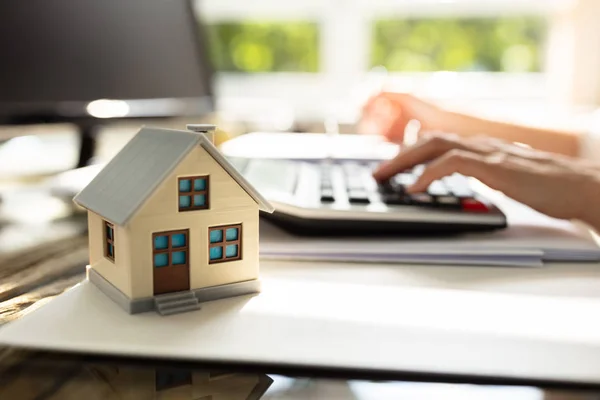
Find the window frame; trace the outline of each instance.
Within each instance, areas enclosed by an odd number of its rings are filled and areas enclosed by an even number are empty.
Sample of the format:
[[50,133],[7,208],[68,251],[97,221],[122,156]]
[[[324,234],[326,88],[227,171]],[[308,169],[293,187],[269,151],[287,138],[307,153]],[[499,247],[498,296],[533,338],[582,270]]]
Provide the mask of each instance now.
[[[115,253],[116,255],[115,246],[115,233],[114,224],[109,222],[110,221],[103,220],[103,233],[104,253],[104,257],[113,263],[115,263]],[[109,253],[109,245],[112,245],[112,257]],[[112,233],[112,240],[108,234],[108,229],[110,229]]]
[[[190,264],[190,246],[189,239],[190,241],[189,229],[183,229],[179,230],[166,231],[158,232],[154,232],[152,235],[152,263],[153,269],[157,268],[180,267],[184,267],[189,268]],[[181,233],[185,234],[186,245],[182,247],[172,247],[172,236]],[[181,264],[172,264],[172,253],[178,252],[181,251],[186,251],[185,263]],[[155,238],[158,236],[167,236],[167,249],[155,249]],[[159,267],[155,265],[155,254],[167,254],[167,265]]]
[[[216,264],[220,263],[233,261],[237,261],[242,259],[242,243],[243,223],[233,224],[217,226],[213,226],[208,228],[208,264]],[[232,228],[238,228],[238,239],[231,241],[227,241],[226,236],[226,230]],[[238,245],[238,252],[236,257],[226,257],[226,246],[230,245]],[[210,250],[215,247],[222,247],[222,254],[220,259],[211,259],[210,254]],[[211,232],[218,230],[222,230],[222,241],[213,243],[210,239]]]
[[[183,212],[201,210],[205,210],[210,209],[210,175],[198,175],[196,176],[189,176],[179,177],[177,181],[177,202],[178,212]],[[203,190],[194,190],[194,181],[197,179],[204,179],[206,182],[206,188]],[[194,206],[194,195],[205,195],[205,204],[201,206]],[[180,185],[182,180],[190,180],[190,192],[182,192],[180,189]],[[180,197],[189,195],[190,199],[190,207],[186,207],[182,208],[180,204]]]
[[[334,117],[340,124],[355,124],[360,117],[362,105],[366,98],[381,87],[381,79],[370,76],[371,35],[374,21],[394,15],[410,18],[427,18],[447,16],[460,17],[499,17],[529,14],[551,18],[573,8],[574,0],[491,0],[487,1],[457,0],[447,4],[434,0],[421,1],[361,0],[348,0],[342,9],[327,2],[316,0],[304,0],[293,3],[270,0],[258,0],[251,2],[240,2],[236,0],[195,0],[197,16],[209,24],[222,22],[308,20],[319,21],[320,55],[319,72],[276,72],[248,74],[217,72],[215,85],[220,99],[220,107],[228,112],[243,115],[254,130],[286,130],[292,127],[294,119],[283,115],[293,115],[296,121],[312,121]],[[549,32],[543,72],[436,72],[430,73],[390,72],[384,86],[389,90],[407,92],[454,106],[455,99],[472,103],[480,100],[507,103],[520,102],[511,112],[522,112],[523,107],[532,108],[552,97],[547,87],[557,86],[549,80],[555,75],[549,66],[548,57],[563,57],[564,45],[553,45]],[[260,107],[253,104],[253,112],[247,112],[244,100],[239,93],[252,93],[255,99],[261,99]],[[278,108],[278,116],[270,119],[254,117],[261,114],[267,115],[274,107]],[[549,19],[549,29],[554,30],[554,19]],[[526,118],[526,123],[537,123],[537,119]],[[483,104],[485,108],[493,111],[496,107]],[[315,87],[319,87],[319,97],[315,97]]]

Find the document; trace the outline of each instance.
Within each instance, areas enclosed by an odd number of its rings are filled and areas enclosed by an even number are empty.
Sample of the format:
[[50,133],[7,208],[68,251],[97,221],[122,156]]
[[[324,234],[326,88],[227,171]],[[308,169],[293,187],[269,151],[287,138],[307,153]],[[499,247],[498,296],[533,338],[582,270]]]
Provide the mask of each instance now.
[[485,196],[496,204],[507,215],[508,227],[502,230],[482,233],[472,233],[448,236],[414,237],[406,236],[352,237],[330,237],[300,236],[286,231],[266,221],[261,221],[260,236],[260,256],[265,259],[292,259],[369,262],[478,265],[533,267],[542,266],[544,262],[560,261],[567,262],[575,261],[600,262],[600,249],[594,235],[582,224],[550,218],[499,193],[487,190]]

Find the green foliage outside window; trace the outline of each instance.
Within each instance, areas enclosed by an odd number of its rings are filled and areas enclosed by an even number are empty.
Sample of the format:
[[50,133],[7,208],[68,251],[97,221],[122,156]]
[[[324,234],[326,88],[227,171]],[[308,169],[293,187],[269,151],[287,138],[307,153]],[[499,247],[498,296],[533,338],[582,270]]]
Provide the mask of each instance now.
[[391,19],[377,21],[373,26],[371,61],[372,66],[383,65],[390,71],[410,72],[415,71],[436,71],[440,70],[459,71],[526,72],[536,72],[542,69],[543,47],[548,24],[543,17],[524,17],[480,18]]
[[316,23],[306,22],[293,22],[288,21],[275,23],[263,22],[230,22],[213,24],[209,26],[209,34],[213,63],[218,71],[231,72],[258,73],[263,72],[317,72],[319,68],[319,44],[318,27]]
[[[379,20],[373,23],[371,43],[371,66],[383,65],[391,72],[422,72],[443,70],[458,71],[525,72],[536,72],[542,69],[543,50],[547,28],[546,18],[535,16],[487,18],[432,18]],[[269,22],[242,22],[218,22],[209,26],[209,34],[213,63],[218,71],[248,73],[275,72],[304,72],[313,73],[319,71],[319,26],[317,22],[295,21]]]

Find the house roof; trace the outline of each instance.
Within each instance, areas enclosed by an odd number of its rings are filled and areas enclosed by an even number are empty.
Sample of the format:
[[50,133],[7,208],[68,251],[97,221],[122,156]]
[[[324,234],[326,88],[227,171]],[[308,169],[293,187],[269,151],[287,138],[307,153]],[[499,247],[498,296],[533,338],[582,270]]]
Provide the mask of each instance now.
[[273,212],[274,208],[235,168],[212,143],[204,134],[194,132],[143,127],[138,133],[99,173],[74,199],[75,203],[98,214],[117,225],[125,225],[160,184],[195,146],[202,146],[209,154],[256,202],[262,211]]

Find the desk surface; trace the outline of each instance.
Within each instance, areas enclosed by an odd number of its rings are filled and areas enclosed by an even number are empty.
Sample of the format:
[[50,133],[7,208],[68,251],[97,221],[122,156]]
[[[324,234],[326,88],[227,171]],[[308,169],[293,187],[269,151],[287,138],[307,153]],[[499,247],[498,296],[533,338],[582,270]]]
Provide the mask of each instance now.
[[[24,350],[0,346],[0,398],[24,399],[28,398],[57,399],[62,398],[119,399],[126,393],[132,399],[148,399],[155,390],[154,375],[168,367],[192,371],[194,378],[193,387],[182,388],[189,391],[229,388],[229,400],[244,399],[242,382],[264,382],[270,379],[274,381],[263,398],[294,400],[317,398],[357,400],[379,398],[446,398],[450,394],[466,400],[485,398],[508,398],[519,400],[589,400],[600,398],[598,391],[569,391],[562,389],[519,387],[453,385],[432,383],[398,382],[403,376],[387,377],[397,381],[383,382],[347,381],[348,375],[336,374],[337,380],[315,378],[316,371],[309,371],[310,378],[280,370],[266,370],[250,371],[232,367],[225,368],[196,364],[151,363],[146,360],[141,366],[138,360],[94,360],[84,355],[73,355]],[[290,263],[265,262],[262,267],[266,275],[275,275],[283,279],[313,279],[317,281],[399,285],[487,290],[502,292],[530,293],[546,276],[551,281],[572,274],[563,267],[552,267],[547,270],[551,276],[536,270],[521,270],[427,267],[403,267],[346,265],[342,275],[338,264]],[[0,261],[0,274],[3,284],[0,288],[0,324],[20,317],[83,279],[81,265],[86,259],[85,237],[73,243],[76,253],[66,249],[55,252],[52,258],[64,260],[53,265],[46,258],[33,252],[20,269],[9,268],[12,264]],[[529,288],[507,284],[506,272],[513,272],[530,283]],[[598,279],[597,269],[578,266],[577,277]],[[163,399],[195,398],[182,396],[181,388],[163,393]],[[569,295],[566,291],[554,289],[551,285],[540,293],[560,296]],[[331,372],[319,374],[331,378]],[[358,373],[354,378],[366,378]],[[216,381],[210,376],[220,376]]]
[[53,350],[160,359],[172,359],[272,367],[278,365],[290,368],[339,370],[348,372],[365,371],[370,374],[396,374],[424,379],[500,383],[578,385],[600,387],[600,327],[591,316],[600,313],[600,304],[590,283],[599,283],[600,273],[591,265],[559,265],[536,269],[516,269],[327,264],[271,261],[262,263],[265,290],[257,297],[241,297],[204,304],[201,311],[164,318],[152,313],[133,317],[124,313],[90,284],[80,286],[33,313],[0,330],[0,343]]
[[[588,264],[552,264],[539,269],[471,267],[415,266],[369,264],[341,264],[331,263],[262,261],[262,273],[266,280],[298,281],[337,285],[363,285],[367,288],[388,288],[393,291],[413,290],[419,288],[430,290],[438,289],[488,297],[514,295],[547,300],[584,301],[583,308],[592,309],[600,296],[600,265]],[[87,258],[85,238],[81,237],[78,241],[71,242],[76,249],[64,248],[51,257],[40,255],[28,254],[28,262],[24,262],[20,269],[11,269],[10,259],[0,259],[0,316],[1,323],[19,318],[32,309],[80,281],[83,276],[82,266]],[[592,329],[584,339],[584,346],[573,348],[543,344],[543,357],[534,362],[524,361],[525,369],[521,368],[507,380],[496,380],[491,375],[477,381],[492,383],[506,382],[523,384],[558,385],[568,384],[577,381],[598,386],[600,369],[596,364],[586,364],[585,358],[598,350],[597,346],[588,342],[594,339]],[[422,380],[471,382],[474,376],[462,373],[457,374],[427,375],[403,375],[408,378]],[[571,360],[555,366],[555,361],[565,356]],[[547,364],[540,375],[539,360],[546,360]],[[15,352],[10,349],[0,348],[2,355]],[[483,365],[489,365],[491,360],[478,360]]]

